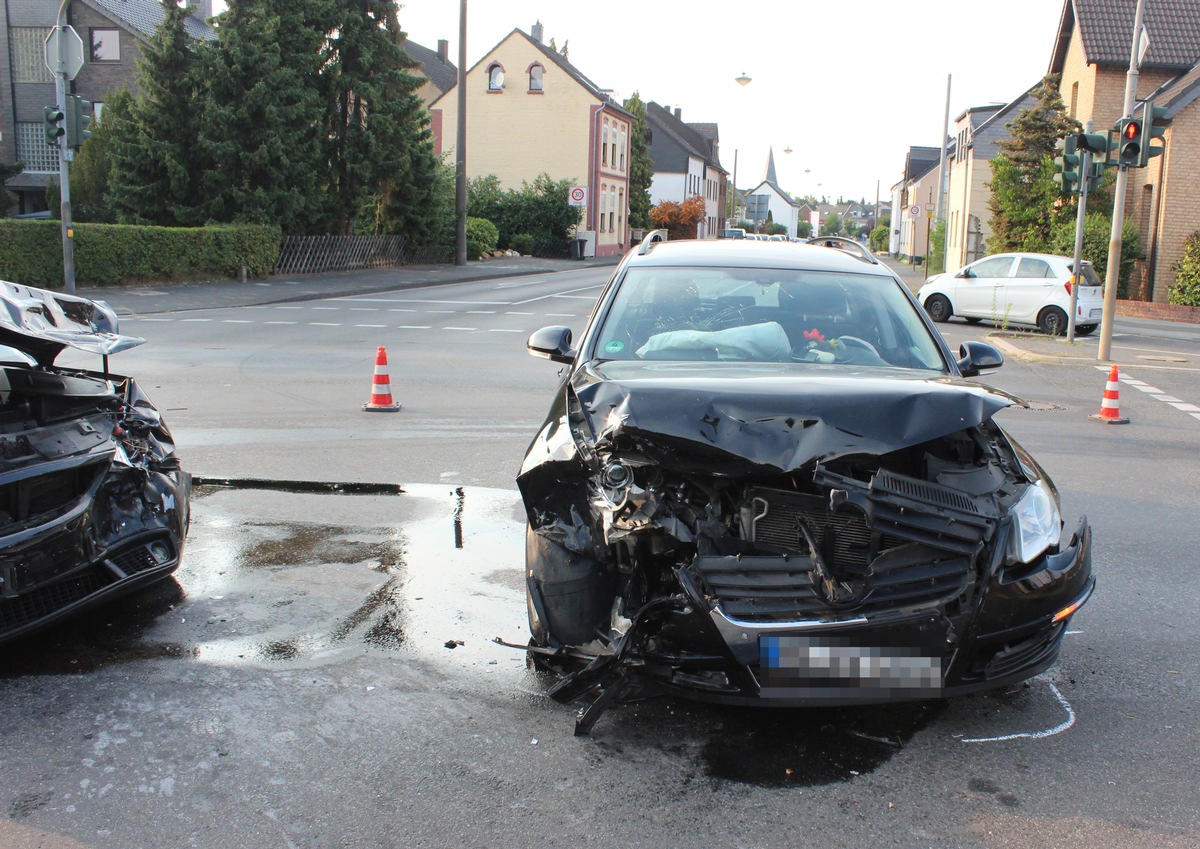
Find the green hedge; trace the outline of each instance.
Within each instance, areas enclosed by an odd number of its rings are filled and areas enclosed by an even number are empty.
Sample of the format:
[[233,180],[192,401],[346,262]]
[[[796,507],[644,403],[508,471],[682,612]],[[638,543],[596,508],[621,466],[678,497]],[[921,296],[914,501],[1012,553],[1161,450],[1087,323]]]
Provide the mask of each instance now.
[[[182,228],[78,223],[74,225],[74,254],[76,282],[81,285],[113,285],[122,283],[225,278],[237,276],[243,266],[254,276],[265,276],[275,264],[280,250],[280,232],[276,228],[254,225],[226,225],[197,228]],[[0,279],[41,288],[62,288],[63,282],[61,222],[52,220],[0,220]]]

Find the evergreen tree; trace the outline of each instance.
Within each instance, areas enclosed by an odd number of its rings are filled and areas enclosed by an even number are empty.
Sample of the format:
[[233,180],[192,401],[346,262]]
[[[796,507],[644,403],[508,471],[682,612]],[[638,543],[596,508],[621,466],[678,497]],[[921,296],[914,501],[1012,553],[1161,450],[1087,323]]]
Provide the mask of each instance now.
[[187,10],[173,2],[164,2],[164,20],[145,46],[139,66],[139,95],[131,102],[129,118],[115,135],[112,145],[112,168],[107,203],[121,222],[177,226],[203,223],[200,208],[200,175],[206,164],[196,141],[200,121],[195,106],[202,79],[199,73],[201,47],[183,29]]
[[418,65],[402,50],[406,37],[397,20],[397,4],[392,0],[342,0],[335,36],[331,40],[329,72],[331,86],[326,115],[326,135],[331,144],[333,227],[337,232],[353,233],[360,208],[372,197],[378,198],[373,229],[406,235],[416,244],[427,244],[433,237],[434,225],[428,211],[435,194],[439,174],[427,112],[417,92],[423,81],[411,72]]
[[73,219],[82,222],[116,223],[116,213],[108,203],[113,184],[111,176],[116,155],[116,146],[130,126],[133,97],[127,89],[117,89],[107,96],[101,116],[93,125],[91,137],[76,155],[70,173]]
[[1058,75],[1046,75],[1035,93],[1038,99],[1036,105],[1022,110],[1016,119],[1006,125],[1012,137],[999,142],[1002,152],[992,160],[991,196],[989,200],[992,234],[988,241],[989,252],[1016,251],[1047,251],[1051,249],[1054,231],[1061,221],[1075,218],[1075,203],[1073,199],[1062,199],[1053,178],[1056,140],[1077,129],[1079,124],[1067,116],[1058,88]]
[[330,218],[328,196],[329,181],[323,130],[326,82],[322,74],[328,55],[328,35],[335,28],[337,0],[229,0],[227,11],[218,17],[219,42],[206,67],[208,94],[203,107],[202,148],[214,166],[204,174],[204,217],[215,221],[277,224],[289,235],[324,231]]
[[651,207],[649,189],[653,176],[653,165],[649,151],[649,131],[645,106],[637,91],[624,102],[624,107],[632,115],[630,139],[629,188],[629,227],[637,229],[648,229],[651,224],[649,212]]

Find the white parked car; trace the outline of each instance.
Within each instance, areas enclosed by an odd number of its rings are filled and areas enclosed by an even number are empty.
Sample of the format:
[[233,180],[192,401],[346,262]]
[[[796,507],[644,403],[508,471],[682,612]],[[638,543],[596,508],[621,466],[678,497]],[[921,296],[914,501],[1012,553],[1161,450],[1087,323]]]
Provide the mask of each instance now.
[[[972,323],[987,321],[1003,326],[1014,325],[1035,326],[1049,335],[1063,335],[1067,330],[1073,280],[1071,257],[1032,253],[1007,253],[986,257],[955,271],[930,276],[917,293],[918,299],[934,321],[943,322],[955,314]],[[1103,285],[1089,261],[1082,262],[1076,314],[1076,332],[1084,336],[1096,329],[1101,320],[1103,308]]]

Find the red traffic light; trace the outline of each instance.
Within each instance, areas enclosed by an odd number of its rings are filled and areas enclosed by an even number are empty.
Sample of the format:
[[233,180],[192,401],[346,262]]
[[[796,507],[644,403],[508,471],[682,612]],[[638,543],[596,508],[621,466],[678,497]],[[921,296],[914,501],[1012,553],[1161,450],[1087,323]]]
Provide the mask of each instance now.
[[1123,129],[1123,135],[1126,140],[1135,140],[1139,138],[1141,134],[1141,126],[1139,122],[1135,120],[1130,120],[1125,125]]

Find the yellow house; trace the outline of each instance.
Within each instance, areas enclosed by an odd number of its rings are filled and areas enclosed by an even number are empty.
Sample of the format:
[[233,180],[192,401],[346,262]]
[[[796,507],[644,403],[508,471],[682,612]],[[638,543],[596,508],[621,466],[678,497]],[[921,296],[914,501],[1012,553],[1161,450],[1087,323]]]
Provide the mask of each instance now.
[[457,68],[449,59],[447,39],[438,39],[436,51],[418,44],[406,38],[402,46],[404,51],[420,66],[412,72],[424,78],[424,83],[416,92],[427,107],[447,90],[454,85],[457,78]]
[[[1150,41],[1139,69],[1137,96],[1167,108],[1167,128],[1164,155],[1151,159],[1147,168],[1130,168],[1125,213],[1139,226],[1141,256],[1134,269],[1129,295],[1135,299],[1165,302],[1176,274],[1170,268],[1181,257],[1186,237],[1200,229],[1200,197],[1195,188],[1200,176],[1200,53],[1200,0],[1156,0],[1146,3],[1144,24]],[[1049,71],[1061,74],[1060,90],[1069,114],[1082,123],[1093,121],[1095,133],[1109,130],[1121,116],[1133,34],[1134,3],[1123,0],[1065,0]]]
[[[588,241],[587,254],[620,255],[629,245],[628,215],[631,115],[559,53],[542,43],[542,25],[536,24],[532,36],[516,28],[466,72],[466,172],[472,178],[494,174],[504,188],[518,188],[545,172],[552,180],[568,180],[577,190],[584,214],[577,233]],[[447,153],[453,162],[458,130],[458,88],[456,83],[430,105],[436,153]]]

